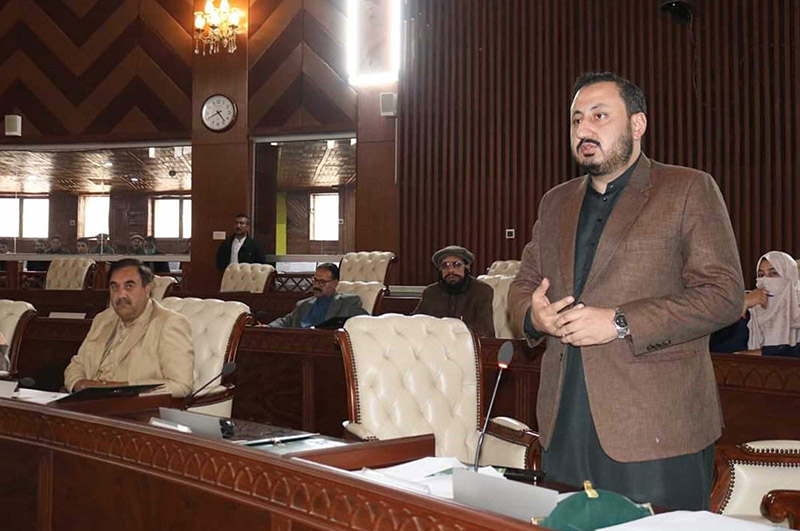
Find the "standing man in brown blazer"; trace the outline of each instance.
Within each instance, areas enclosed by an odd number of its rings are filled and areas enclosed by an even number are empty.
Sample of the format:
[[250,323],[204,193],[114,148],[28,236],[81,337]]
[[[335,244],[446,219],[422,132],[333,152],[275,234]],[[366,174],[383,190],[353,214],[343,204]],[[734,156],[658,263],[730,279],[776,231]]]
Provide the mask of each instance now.
[[532,238],[523,251],[521,270],[508,292],[513,316],[531,340],[546,339],[537,404],[537,415],[543,452],[543,468],[550,479],[576,485],[589,478],[598,487],[619,492],[637,501],[690,510],[707,509],[713,473],[714,443],[721,433],[722,421],[718,393],[708,347],[708,334],[738,319],[743,303],[743,281],[737,248],[728,214],[718,188],[710,175],[693,169],[662,164],[648,159],[640,149],[647,125],[646,100],[640,88],[611,72],[583,74],[575,83],[570,113],[572,153],[586,174],[555,187],[542,198]]

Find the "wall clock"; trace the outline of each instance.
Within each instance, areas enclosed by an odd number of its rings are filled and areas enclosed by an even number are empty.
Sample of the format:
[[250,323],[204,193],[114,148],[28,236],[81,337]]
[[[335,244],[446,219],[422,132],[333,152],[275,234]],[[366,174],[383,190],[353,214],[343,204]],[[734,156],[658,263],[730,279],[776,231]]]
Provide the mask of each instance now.
[[234,123],[237,117],[237,108],[234,102],[227,96],[220,94],[216,94],[207,98],[203,104],[201,110],[201,115],[202,123],[210,130],[216,132],[222,132],[230,128]]

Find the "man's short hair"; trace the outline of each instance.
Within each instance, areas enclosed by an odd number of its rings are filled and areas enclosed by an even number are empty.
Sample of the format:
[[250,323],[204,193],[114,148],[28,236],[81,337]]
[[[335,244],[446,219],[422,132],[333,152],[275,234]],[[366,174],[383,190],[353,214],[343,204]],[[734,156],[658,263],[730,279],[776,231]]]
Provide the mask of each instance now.
[[125,258],[111,264],[108,272],[107,283],[110,284],[111,276],[118,270],[129,267],[135,267],[137,270],[141,279],[142,287],[147,286],[154,278],[153,272],[140,260],[133,258]]
[[56,239],[61,240],[61,236],[56,234],[49,237],[50,240],[54,240]]
[[318,265],[316,269],[325,269],[331,273],[332,280],[338,281],[340,272],[339,268],[336,264],[329,262]]
[[4,245],[8,246],[8,240],[4,239],[5,238],[0,238],[0,245]]
[[247,220],[248,225],[251,224],[251,220],[249,215],[242,213],[240,213],[235,216],[235,219],[244,218]]
[[76,239],[77,244],[78,243],[85,243],[88,245],[90,241],[89,238],[83,237]]
[[616,84],[620,95],[625,104],[627,113],[629,117],[636,113],[647,113],[646,98],[642,89],[627,79],[623,78],[615,73],[608,71],[603,72],[587,72],[580,75],[576,80],[571,92],[570,103],[573,101],[578,91],[587,86],[602,82],[612,82]]

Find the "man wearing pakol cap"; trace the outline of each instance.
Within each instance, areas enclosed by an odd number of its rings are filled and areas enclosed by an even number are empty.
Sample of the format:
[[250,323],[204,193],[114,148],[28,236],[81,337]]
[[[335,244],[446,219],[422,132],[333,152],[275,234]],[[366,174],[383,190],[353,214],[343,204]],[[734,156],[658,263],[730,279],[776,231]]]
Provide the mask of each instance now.
[[420,302],[413,313],[430,315],[436,317],[451,317],[460,319],[481,337],[495,337],[493,318],[493,290],[491,286],[471,276],[471,267],[474,260],[474,254],[462,246],[451,245],[438,250],[432,257],[433,264],[439,273],[439,281],[425,288]]

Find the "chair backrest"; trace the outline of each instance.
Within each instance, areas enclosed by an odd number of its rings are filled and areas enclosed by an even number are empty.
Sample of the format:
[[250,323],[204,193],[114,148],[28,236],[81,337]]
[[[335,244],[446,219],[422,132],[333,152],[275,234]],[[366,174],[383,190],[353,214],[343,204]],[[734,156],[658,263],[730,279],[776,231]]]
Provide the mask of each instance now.
[[250,311],[246,304],[236,301],[223,301],[216,299],[205,299],[168,297],[160,303],[165,307],[184,315],[191,322],[193,347],[195,352],[194,385],[195,390],[220,373],[225,362],[234,360],[237,347]]
[[391,252],[373,251],[369,252],[354,252],[346,253],[342,258],[340,264],[340,280],[349,281],[362,281],[367,282],[376,281],[385,285],[387,272],[390,265],[395,260],[395,254]]
[[8,347],[0,352],[0,370],[4,371],[9,370],[13,373],[16,367],[16,361],[23,332],[27,322],[35,316],[36,312],[34,307],[29,302],[0,299],[0,332],[6,340]]
[[339,281],[336,292],[341,293],[357,294],[361,299],[363,308],[369,313],[373,315],[380,310],[381,303],[386,290],[385,286],[381,283],[376,281],[372,282],[350,281]]
[[497,260],[499,261],[494,261],[488,269],[486,275],[509,275],[514,276],[519,272],[521,265],[521,261],[517,260]]
[[516,333],[512,321],[508,304],[508,294],[509,288],[515,277],[512,275],[480,275],[478,279],[490,285],[493,289],[493,317],[495,332],[495,337],[511,339],[521,337],[521,334]]
[[265,292],[270,284],[274,283],[275,273],[275,269],[272,265],[264,264],[241,263],[237,264],[229,264],[225,270],[221,283],[220,292],[242,292],[261,293]]
[[453,456],[467,463],[474,454],[480,421],[480,348],[467,326],[460,320],[449,318],[440,319],[424,315],[407,316],[395,314],[385,314],[377,317],[365,316],[353,317],[336,333],[343,355],[348,386],[348,405],[350,420],[361,425],[379,439],[434,433],[436,441],[436,455]]
[[168,294],[168,293],[177,282],[175,278],[171,276],[160,276],[156,275],[153,279],[153,286],[151,292],[151,299],[161,302]]
[[53,259],[47,271],[45,288],[49,290],[81,290],[86,288],[89,274],[93,269],[95,265],[95,261],[91,259],[82,257],[60,258]]
[[729,516],[757,520],[762,518],[760,510],[762,499],[769,491],[779,489],[800,490],[800,440],[766,440],[751,442],[736,446],[728,446],[718,445],[716,453],[716,476],[712,496],[711,510]]

